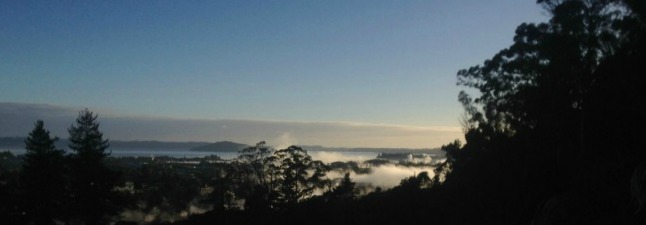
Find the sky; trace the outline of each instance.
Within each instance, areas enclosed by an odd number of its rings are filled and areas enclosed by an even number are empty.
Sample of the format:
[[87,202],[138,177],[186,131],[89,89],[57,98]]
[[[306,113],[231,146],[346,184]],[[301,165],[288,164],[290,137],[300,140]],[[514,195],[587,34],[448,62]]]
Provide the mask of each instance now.
[[[185,121],[183,130],[190,130],[198,124],[215,124],[219,121],[230,121],[281,124],[262,129],[279,129],[266,137],[239,131],[235,134],[239,139],[274,138],[289,134],[302,143],[344,147],[375,145],[409,147],[436,147],[460,136],[458,118],[463,113],[456,96],[463,87],[456,86],[456,71],[481,63],[512,43],[515,27],[524,22],[540,22],[548,19],[535,1],[504,0],[424,1],[67,1],[0,1],[0,103],[0,112],[15,110],[17,104],[24,108],[46,110],[37,115],[46,115],[54,109],[90,109],[110,118],[149,119],[155,121]],[[120,139],[206,140],[229,138],[207,129],[188,137],[184,134],[146,135],[144,131]],[[439,131],[449,131],[440,138],[412,138],[400,129],[434,131],[412,135],[435,135]],[[20,135],[24,130],[15,129],[0,120],[6,135]],[[312,133],[294,128],[295,124],[304,124],[321,131]],[[375,138],[374,133],[385,127],[397,130]],[[342,131],[358,126],[373,130]],[[325,138],[317,139],[321,132],[327,133]],[[348,136],[361,140],[351,141]]]

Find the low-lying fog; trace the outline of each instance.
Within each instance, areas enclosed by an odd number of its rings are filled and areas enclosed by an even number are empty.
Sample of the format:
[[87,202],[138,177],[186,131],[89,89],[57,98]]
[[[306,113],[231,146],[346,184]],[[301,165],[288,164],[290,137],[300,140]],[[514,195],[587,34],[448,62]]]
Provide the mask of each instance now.
[[[338,162],[342,162],[348,165],[352,164],[359,167],[360,170],[369,169],[370,173],[358,173],[350,170],[351,178],[357,185],[357,190],[360,195],[364,195],[373,191],[378,187],[384,190],[392,188],[400,184],[401,180],[418,174],[422,172],[427,171],[430,177],[434,175],[433,171],[434,167],[430,165],[431,160],[429,156],[424,157],[420,160],[410,157],[406,159],[404,164],[392,161],[379,165],[364,163],[368,160],[373,160],[377,158],[378,153],[372,152],[337,152],[311,151],[309,154],[316,160],[320,160],[328,164]],[[197,198],[187,204],[186,208],[179,213],[165,211],[155,208],[148,210],[127,210],[121,214],[123,220],[134,221],[140,223],[157,221],[158,222],[170,222],[185,218],[191,214],[201,214],[213,208],[209,205],[200,204]],[[327,173],[327,178],[338,181],[345,175],[346,171],[337,168],[332,170]],[[322,189],[315,191],[316,196],[322,194],[326,190]]]
[[[351,179],[358,184],[363,184],[365,185],[370,184],[375,187],[380,187],[383,189],[388,189],[393,187],[399,185],[402,179],[417,175],[421,172],[427,171],[430,177],[434,175],[433,171],[434,167],[429,166],[417,167],[410,167],[393,164],[387,164],[389,165],[375,166],[371,167],[372,172],[367,174],[357,174],[351,171]],[[346,172],[330,171],[327,176],[332,179],[337,178],[342,178]]]
[[362,162],[368,160],[377,158],[378,153],[374,152],[342,152],[344,153],[339,152],[319,151],[309,151],[308,154],[312,156],[313,159],[322,161],[322,162],[326,163],[339,162],[337,161],[345,162],[349,161]]
[[[383,189],[389,189],[399,184],[402,179],[417,175],[421,172],[427,171],[430,177],[434,175],[433,171],[434,167],[430,166],[430,157],[424,160],[414,159],[408,159],[414,163],[424,163],[429,165],[427,166],[404,166],[393,163],[379,166],[372,166],[361,163],[367,160],[375,159],[379,153],[369,152],[335,152],[313,151],[309,153],[313,159],[322,161],[325,163],[354,161],[359,163],[361,167],[371,167],[371,172],[367,174],[356,174],[355,172],[351,172],[351,179],[355,182],[361,184],[370,184],[374,187],[380,187]],[[327,174],[329,179],[342,178],[346,172],[337,171],[331,171]]]

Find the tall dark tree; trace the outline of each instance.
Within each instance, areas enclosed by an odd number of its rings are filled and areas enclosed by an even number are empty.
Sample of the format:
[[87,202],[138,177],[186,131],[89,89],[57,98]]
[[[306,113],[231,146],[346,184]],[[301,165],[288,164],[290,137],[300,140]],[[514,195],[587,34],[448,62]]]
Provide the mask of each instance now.
[[42,120],[38,120],[35,124],[34,128],[29,134],[25,141],[25,147],[26,151],[21,177],[21,182],[24,193],[22,197],[25,208],[26,217],[35,224],[54,224],[58,221],[63,221],[65,213],[64,208],[66,201],[66,193],[67,181],[64,157],[64,151],[56,149],[54,143],[59,139],[56,137],[51,137],[49,131],[44,128],[44,124]]
[[293,206],[301,200],[305,198],[310,197],[316,188],[323,188],[326,182],[324,178],[328,168],[321,161],[313,160],[306,150],[296,146],[290,146],[290,147],[276,151],[270,159],[272,163],[270,166],[270,172],[273,194],[273,201],[276,208],[288,208]]
[[241,193],[245,200],[245,210],[255,211],[270,209],[270,201],[269,197],[271,192],[270,175],[269,170],[270,158],[274,150],[267,146],[266,147],[264,140],[254,145],[239,151],[238,159],[241,163],[244,184],[242,189],[246,189],[245,193]]
[[250,172],[254,178],[259,183],[264,186],[267,186],[268,180],[267,175],[268,166],[269,164],[268,159],[271,155],[273,153],[272,149],[266,146],[264,141],[262,141],[253,146],[248,147],[239,151],[238,159],[242,162],[246,164],[250,167]]
[[106,167],[104,163],[104,158],[110,154],[105,151],[109,147],[108,140],[103,138],[103,134],[99,129],[99,124],[97,120],[97,115],[87,109],[79,113],[75,123],[68,129],[69,133],[69,146],[73,151],[71,158],[71,185],[73,206],[71,210],[75,219],[88,225],[106,224],[110,221],[111,217],[119,211],[119,195],[113,190],[118,180],[119,174]]
[[[458,72],[459,84],[479,90],[481,95],[473,99],[463,93],[460,94],[460,99],[470,117],[469,121],[474,127],[467,132],[467,145],[482,141],[477,138],[492,139],[498,137],[506,137],[529,133],[540,140],[537,144],[553,144],[551,150],[542,152],[551,154],[558,165],[581,154],[585,148],[585,134],[587,110],[591,90],[599,85],[598,66],[605,60],[616,54],[628,40],[619,28],[628,16],[617,1],[603,0],[564,1],[558,0],[538,0],[553,16],[548,23],[532,24],[521,24],[517,29],[513,45],[501,51],[482,65],[472,67]],[[474,104],[482,108],[480,112]]]
[[69,134],[69,146],[79,158],[94,159],[102,159],[110,154],[104,151],[109,147],[109,140],[103,138],[103,133],[99,131],[99,124],[97,120],[98,115],[95,114],[87,109],[79,112],[79,114],[74,125],[73,123],[68,130]]
[[[468,115],[465,134],[466,144],[457,150],[451,159],[454,167],[446,183],[454,189],[478,186],[480,192],[507,192],[499,201],[522,201],[526,208],[507,208],[521,214],[536,214],[536,224],[547,224],[566,219],[576,224],[591,223],[624,223],[629,221],[630,204],[628,186],[631,175],[639,163],[646,163],[644,148],[646,118],[644,100],[645,81],[644,56],[644,1],[620,0],[537,0],[551,15],[549,22],[537,24],[521,24],[517,29],[513,44],[479,65],[458,72],[459,84],[480,91],[474,99],[463,92],[458,96]],[[488,182],[482,171],[492,174],[497,182]],[[524,194],[517,191],[526,188]],[[557,217],[565,215],[569,218]]]

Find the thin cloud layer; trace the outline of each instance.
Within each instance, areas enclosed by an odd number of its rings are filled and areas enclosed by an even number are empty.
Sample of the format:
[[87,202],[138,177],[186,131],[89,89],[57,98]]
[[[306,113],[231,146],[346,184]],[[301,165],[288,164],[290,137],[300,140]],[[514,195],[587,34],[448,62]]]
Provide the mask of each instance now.
[[[127,116],[114,113],[106,114],[96,111],[99,115],[99,120],[105,136],[114,140],[149,140],[172,141],[221,141],[225,140],[248,144],[253,144],[262,140],[279,144],[321,145],[339,147],[395,147],[418,148],[431,148],[440,146],[462,136],[459,127],[432,127],[372,124],[349,122],[305,122],[254,120],[230,120],[226,119],[218,120],[180,119],[142,116]],[[38,119],[44,120],[47,128],[55,135],[62,137],[67,137],[67,129],[77,116],[82,107],[69,107],[39,104],[11,103],[0,103],[0,136],[26,136],[33,127],[33,123]]]

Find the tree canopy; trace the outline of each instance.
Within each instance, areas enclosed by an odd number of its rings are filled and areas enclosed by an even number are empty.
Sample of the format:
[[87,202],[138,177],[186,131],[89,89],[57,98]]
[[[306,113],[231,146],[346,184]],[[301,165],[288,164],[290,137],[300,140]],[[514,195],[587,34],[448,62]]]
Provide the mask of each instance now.
[[50,132],[44,128],[44,121],[38,120],[35,124],[34,128],[29,134],[25,141],[25,146],[26,152],[21,173],[22,190],[25,194],[21,196],[25,207],[25,217],[35,224],[56,224],[57,221],[65,221],[67,213],[64,209],[67,203],[67,170],[63,151],[56,148],[55,143],[59,138],[50,136]]
[[71,197],[73,202],[72,207],[74,219],[87,224],[105,224],[109,223],[111,219],[119,210],[119,195],[114,189],[119,177],[118,173],[111,170],[105,166],[104,160],[109,154],[104,151],[109,147],[108,140],[103,138],[103,134],[99,129],[98,116],[86,109],[79,113],[75,124],[72,124],[69,129],[69,147],[75,152],[71,156]]
[[[626,213],[631,208],[629,186],[631,175],[646,161],[643,141],[646,136],[646,109],[643,98],[646,51],[644,45],[646,26],[644,18],[645,1],[595,0],[538,0],[551,16],[550,22],[535,24],[524,23],[517,27],[513,44],[479,65],[458,71],[458,84],[477,91],[475,98],[461,91],[458,99],[463,105],[467,115],[464,121],[466,145],[458,148],[447,148],[448,160],[452,165],[445,184],[455,189],[467,185],[480,187],[484,193],[496,191],[520,196],[527,208],[519,211],[528,212],[539,209],[535,219],[539,223],[550,223],[565,215],[572,221],[579,223],[624,223],[636,218]],[[486,178],[494,179],[502,185],[484,184]],[[498,196],[504,201],[513,201],[509,196]],[[518,193],[516,189],[527,189],[527,193]],[[493,176],[481,177],[485,171]]]

